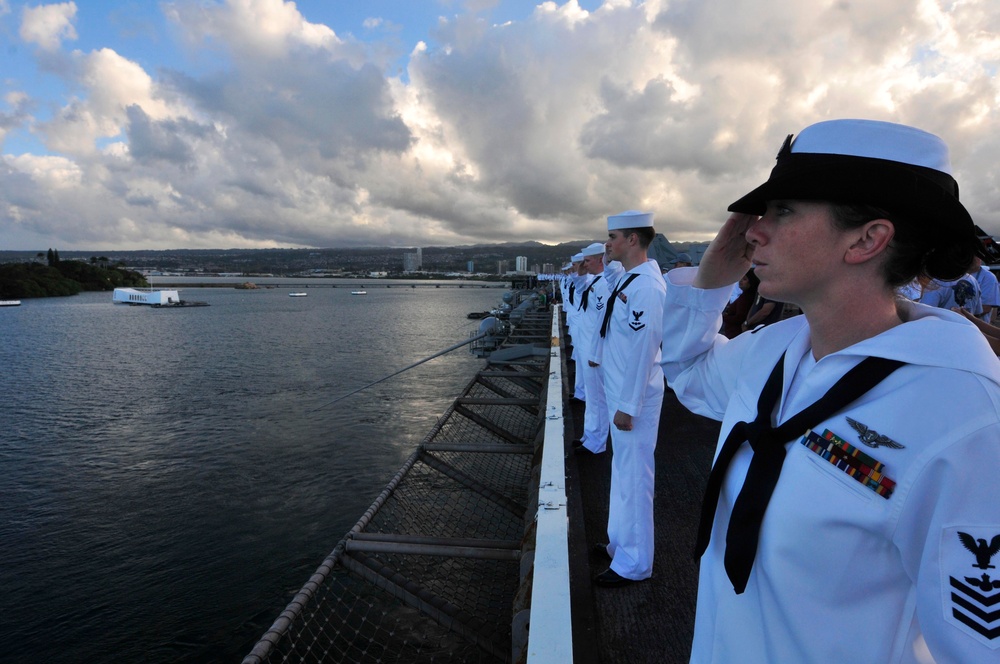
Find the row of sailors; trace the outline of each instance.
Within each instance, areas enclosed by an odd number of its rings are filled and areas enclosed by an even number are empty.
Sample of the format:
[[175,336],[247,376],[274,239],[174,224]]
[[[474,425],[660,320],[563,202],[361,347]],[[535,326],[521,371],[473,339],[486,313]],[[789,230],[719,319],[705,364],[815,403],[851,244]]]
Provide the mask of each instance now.
[[586,402],[583,435],[572,444],[580,454],[599,454],[605,451],[609,434],[614,447],[608,521],[608,542],[603,544],[610,566],[594,578],[596,584],[608,587],[621,586],[650,577],[653,561],[653,527],[654,453],[664,386],[662,374],[659,370],[662,316],[665,285],[658,263],[647,256],[647,249],[654,236],[652,213],[629,211],[608,218],[608,242],[588,245],[564,269],[567,275],[560,284],[576,369],[575,398]]
[[[680,397],[685,390],[684,381],[675,386],[677,360],[671,360],[664,346],[689,324],[665,319],[664,309],[687,308],[692,274],[668,277],[646,253],[653,236],[652,214],[630,210],[608,218],[608,242],[590,244],[572,259],[560,284],[577,370],[574,397],[585,402],[584,433],[573,445],[582,454],[604,453],[609,437],[613,446],[606,551],[610,565],[593,579],[598,586],[620,587],[651,577],[653,565],[653,536],[654,454],[666,375]],[[978,262],[966,277],[951,282],[937,281],[915,282],[899,292],[911,301],[965,312],[969,318],[980,323],[986,337],[1000,300],[1000,289],[995,276]],[[743,610],[726,597],[726,576],[710,566],[702,568],[698,624],[703,626],[726,606],[742,615]],[[1000,550],[1000,534],[986,522],[976,530],[995,537],[976,541],[960,527],[946,527],[943,538],[953,537],[970,553],[976,555],[979,569],[994,569],[987,560]],[[928,620],[922,630],[947,650],[995,654],[995,636],[974,627],[972,641],[985,632],[985,650],[963,638],[953,638],[939,620]],[[697,626],[692,661],[734,661],[730,656],[708,656],[717,638],[708,627]],[[880,472],[869,472],[866,487],[886,501],[896,486],[880,461],[871,461]],[[903,445],[860,423],[847,419],[868,446],[903,449]],[[957,572],[962,553],[951,541],[941,541],[949,547],[936,564],[945,574]],[[747,586],[750,568],[741,574],[726,556],[726,571],[738,598]],[[707,531],[699,535],[699,552],[724,549],[729,537],[718,531],[707,545]],[[728,642],[728,648],[757,633],[750,627],[733,630],[735,638]],[[869,457],[834,436],[841,451],[855,449],[854,464]],[[763,606],[773,607],[760,595],[766,591],[752,577],[749,582]],[[767,644],[762,644],[748,661],[766,661]],[[805,447],[819,455],[825,442],[820,436]],[[720,299],[707,289],[720,311],[732,291],[726,290]],[[714,507],[702,515],[713,531],[726,526],[712,523]],[[817,484],[812,479],[795,477],[797,490]],[[920,581],[929,588],[940,588],[942,579]],[[920,632],[906,636],[915,644],[925,644]],[[964,577],[967,582],[986,589],[974,576]],[[1000,581],[989,580],[989,594],[1000,586]],[[951,603],[937,609],[950,616]],[[724,418],[723,432],[733,424]],[[784,361],[784,354],[775,366],[774,374]],[[668,281],[676,290],[668,296]],[[822,654],[819,661],[836,661]],[[788,396],[799,402],[804,394]],[[800,604],[817,606],[806,598]],[[738,466],[746,471],[746,458]],[[706,403],[715,398],[706,392]],[[921,536],[914,530],[914,543]]]

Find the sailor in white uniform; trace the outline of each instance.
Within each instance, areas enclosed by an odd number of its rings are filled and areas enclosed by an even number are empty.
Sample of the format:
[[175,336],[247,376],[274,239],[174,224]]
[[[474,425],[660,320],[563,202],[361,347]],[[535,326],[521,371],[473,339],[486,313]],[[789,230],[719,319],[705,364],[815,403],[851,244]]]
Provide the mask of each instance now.
[[602,376],[599,367],[591,359],[594,338],[599,335],[610,292],[604,266],[605,244],[593,243],[581,251],[584,257],[582,265],[590,280],[581,296],[581,313],[578,326],[579,346],[583,350],[576,364],[577,371],[583,374],[587,399],[584,417],[584,431],[582,436],[573,442],[574,448],[595,454],[604,453],[609,432],[609,421]]
[[[572,262],[568,262],[561,269],[562,275],[560,279],[560,287],[562,310],[565,316],[565,323],[567,330],[567,335],[572,345],[572,329],[571,324],[576,320],[570,316],[570,311],[573,306],[576,300],[575,295],[575,287],[573,280],[576,271]],[[572,353],[569,359],[573,359]]]
[[586,289],[590,276],[582,273],[583,253],[577,253],[572,256],[571,269],[569,275],[568,300],[564,304],[567,314],[567,323],[573,347],[571,357],[575,364],[575,377],[573,398],[585,402],[586,394],[583,373],[579,368],[580,360],[583,351],[579,343],[582,293]]
[[660,269],[655,260],[647,259],[647,248],[655,235],[652,213],[628,211],[608,218],[609,239],[606,248],[609,258],[620,262],[625,271],[617,278],[609,297],[602,326],[598,333],[590,360],[601,367],[613,446],[607,552],[611,559],[610,568],[595,577],[595,583],[608,587],[622,586],[651,577],[654,547],[653,532],[654,453],[664,385],[659,366],[664,284]]
[[[703,506],[698,548],[702,551],[695,630],[691,663],[1000,663],[1000,365],[979,331],[959,314],[894,298],[894,289],[920,275],[954,280],[966,270],[977,245],[972,219],[960,201],[944,143],[935,136],[900,124],[840,119],[812,125],[782,147],[768,181],[730,206],[731,215],[697,267],[668,272],[664,317],[663,370],[680,401],[693,411],[722,421],[721,436]],[[764,296],[798,305],[804,314],[729,340],[716,333],[733,284],[753,262]]]
[[565,312],[565,305],[568,300],[568,292],[569,280],[568,273],[571,267],[571,263],[566,263],[560,270],[559,284],[560,294],[560,299]]

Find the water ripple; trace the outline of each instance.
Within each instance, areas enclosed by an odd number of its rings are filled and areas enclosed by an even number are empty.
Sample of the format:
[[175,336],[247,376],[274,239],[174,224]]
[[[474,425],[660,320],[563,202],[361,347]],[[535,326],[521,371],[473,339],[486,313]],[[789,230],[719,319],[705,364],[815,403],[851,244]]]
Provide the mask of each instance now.
[[495,305],[500,291],[474,289],[390,289],[354,299],[343,289],[317,289],[307,298],[289,298],[281,289],[261,292],[207,289],[192,299],[210,301],[210,308],[169,311],[111,305],[108,293],[26,302],[14,311],[0,311],[0,393],[4,398],[0,444],[0,611],[5,623],[5,662],[196,662],[237,661],[366,507],[481,363],[459,350],[327,408],[333,399],[466,338],[471,331],[465,315]]

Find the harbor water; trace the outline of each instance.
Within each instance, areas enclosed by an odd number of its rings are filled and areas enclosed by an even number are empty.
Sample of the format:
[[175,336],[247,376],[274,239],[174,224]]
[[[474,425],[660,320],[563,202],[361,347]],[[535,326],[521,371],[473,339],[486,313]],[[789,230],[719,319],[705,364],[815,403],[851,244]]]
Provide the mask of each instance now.
[[334,399],[466,339],[477,327],[466,315],[498,305],[503,288],[428,288],[424,282],[418,288],[367,288],[367,295],[352,295],[348,288],[311,288],[307,297],[288,297],[288,288],[181,290],[184,299],[208,302],[209,307],[166,309],[112,305],[110,292],[28,301],[0,312],[0,589],[4,639],[0,662],[238,662],[330,550],[359,517],[483,362],[461,348],[333,404]]

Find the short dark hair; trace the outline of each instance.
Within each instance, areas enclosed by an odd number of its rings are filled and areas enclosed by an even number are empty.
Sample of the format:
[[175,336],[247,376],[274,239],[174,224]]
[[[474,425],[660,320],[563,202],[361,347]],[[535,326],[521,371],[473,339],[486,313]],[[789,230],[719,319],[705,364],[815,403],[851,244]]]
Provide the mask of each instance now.
[[886,219],[893,223],[894,233],[883,266],[883,275],[890,286],[897,287],[902,286],[921,276],[944,280],[954,280],[964,275],[970,266],[975,255],[975,245],[971,242],[956,242],[941,244],[930,238],[913,223],[904,217],[875,206],[861,204],[831,203],[831,215],[835,226],[842,230],[857,228],[874,219]]
[[618,230],[626,237],[631,234],[637,235],[639,239],[639,243],[642,248],[648,248],[655,237],[655,231],[653,227],[639,227],[637,228],[624,228]]

